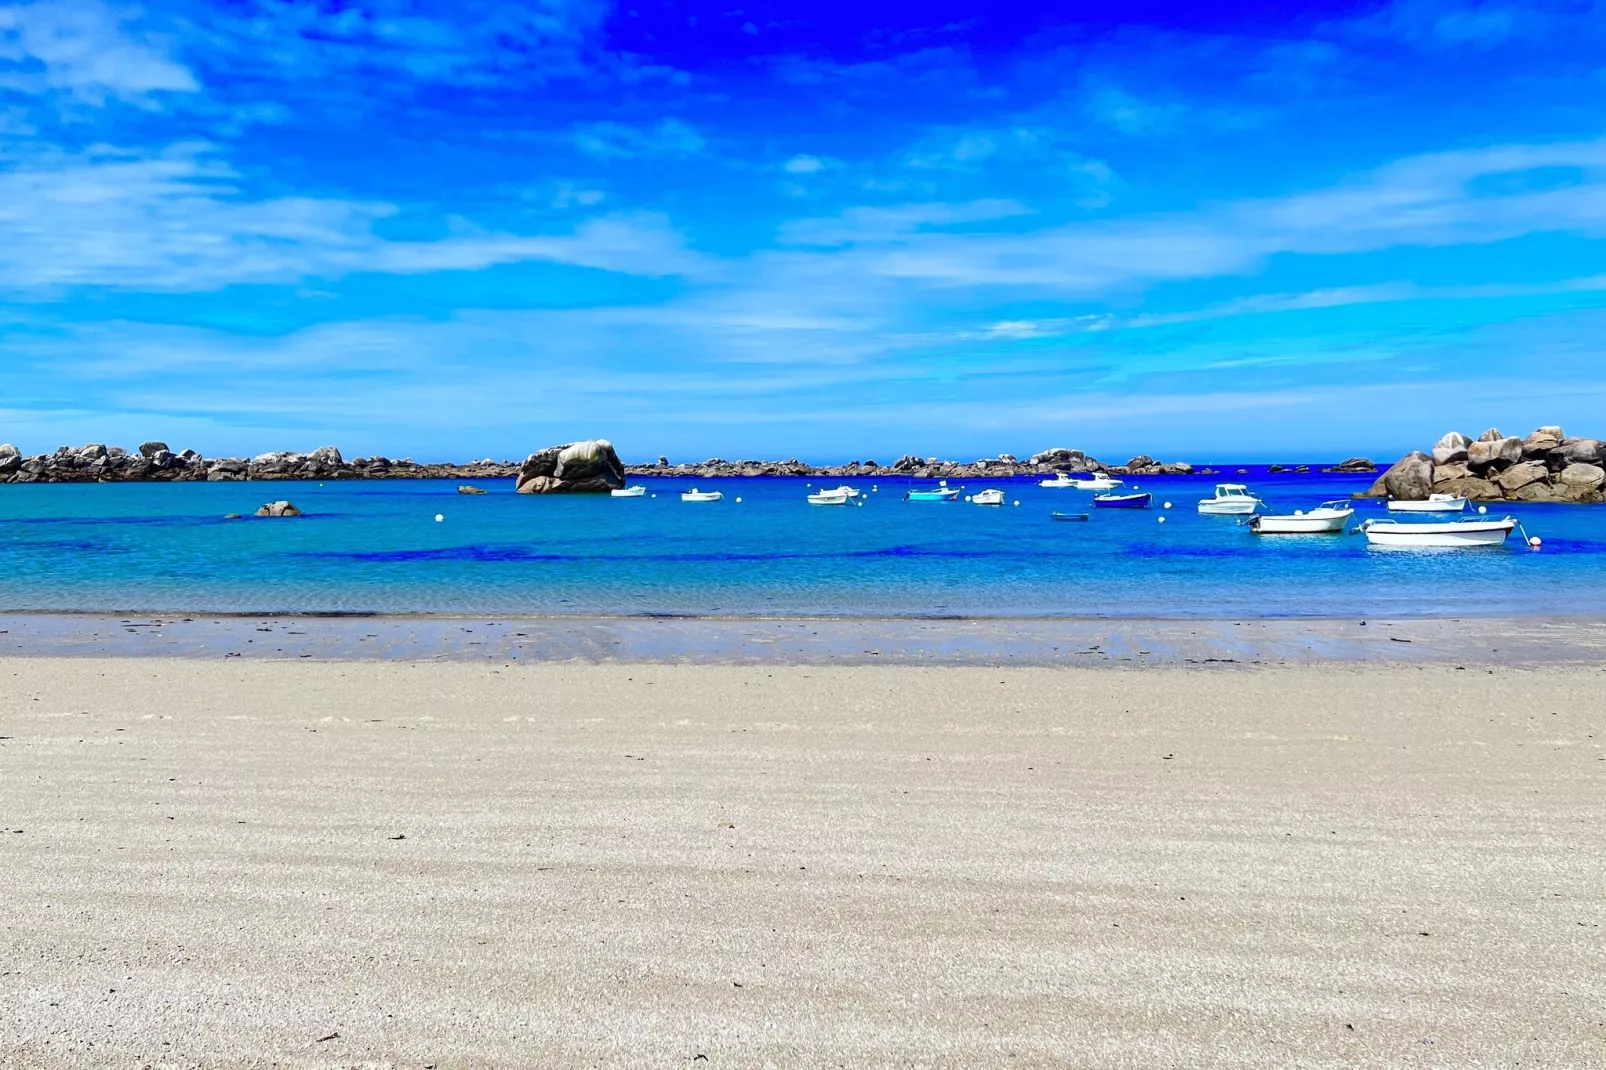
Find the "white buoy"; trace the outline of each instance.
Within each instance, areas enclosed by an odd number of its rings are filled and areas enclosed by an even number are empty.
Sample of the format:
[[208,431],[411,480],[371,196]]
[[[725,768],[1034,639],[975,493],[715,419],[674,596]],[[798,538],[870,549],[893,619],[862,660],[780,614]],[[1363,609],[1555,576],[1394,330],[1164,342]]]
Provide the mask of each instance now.
[[1168,509],[1172,508],[1172,504],[1169,500],[1163,503],[1163,508]]
[[735,498],[735,502],[737,503],[741,503],[743,499],[739,496]]
[[444,514],[436,514],[434,518],[435,522],[444,522]]
[[1020,502],[1019,500],[1015,500],[1012,504],[1016,507],[1020,506]]
[[1162,516],[1158,518],[1158,523],[1162,524],[1166,522],[1166,517]]
[[1536,550],[1540,549],[1542,545],[1542,541],[1540,537],[1534,536],[1529,538],[1528,543],[1531,548]]
[[655,499],[657,497],[656,493],[654,493],[650,495],[650,497]]
[[1488,510],[1486,505],[1480,505],[1478,508],[1478,512],[1481,514],[1487,514]]

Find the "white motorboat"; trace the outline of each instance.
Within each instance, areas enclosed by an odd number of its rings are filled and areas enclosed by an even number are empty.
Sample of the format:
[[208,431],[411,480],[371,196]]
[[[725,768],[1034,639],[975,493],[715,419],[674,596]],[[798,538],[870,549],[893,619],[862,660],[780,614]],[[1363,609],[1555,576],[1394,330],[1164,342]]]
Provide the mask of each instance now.
[[1261,500],[1253,496],[1244,484],[1216,484],[1214,497],[1198,501],[1198,512],[1202,514],[1215,515],[1246,515],[1254,513],[1261,504]]
[[1094,473],[1089,479],[1074,479],[1064,472],[1057,472],[1054,479],[1039,481],[1039,486],[1050,488],[1069,488],[1102,492],[1111,490],[1122,485],[1122,481],[1111,477],[1104,472]]
[[1466,498],[1457,494],[1430,494],[1426,500],[1400,500],[1390,499],[1387,503],[1388,510],[1392,512],[1441,513],[1456,513],[1463,512],[1468,502]]
[[694,487],[691,491],[681,493],[682,502],[716,502],[722,500],[723,496],[722,491],[715,491],[703,492]]
[[844,488],[828,491],[821,491],[807,495],[807,502],[812,505],[834,505],[845,506],[849,501],[849,496],[843,492]]
[[833,490],[823,490],[819,493],[840,494],[849,499],[858,497],[860,493],[857,489],[846,485],[840,485]]
[[1517,524],[1515,518],[1508,516],[1499,519],[1469,519],[1413,522],[1379,518],[1368,519],[1357,529],[1365,534],[1369,544],[1382,547],[1453,548],[1502,545]]
[[1308,511],[1297,510],[1291,514],[1267,515],[1252,515],[1248,522],[1249,529],[1256,534],[1310,534],[1343,533],[1355,510],[1348,500],[1336,500],[1323,503],[1316,508]]
[[622,498],[635,498],[642,497],[646,494],[646,489],[645,485],[636,484],[638,485],[628,486],[624,488],[610,490],[611,497]]
[[1001,506],[1005,503],[1005,492],[997,489],[988,489],[977,493],[970,498],[971,502],[978,505]]

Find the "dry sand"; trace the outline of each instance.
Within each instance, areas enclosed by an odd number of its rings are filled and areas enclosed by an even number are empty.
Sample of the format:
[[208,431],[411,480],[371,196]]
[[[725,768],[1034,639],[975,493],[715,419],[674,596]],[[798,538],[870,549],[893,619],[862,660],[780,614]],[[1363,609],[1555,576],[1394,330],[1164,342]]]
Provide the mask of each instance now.
[[7,1067],[1060,1066],[1606,1066],[1606,670],[1598,665],[1519,670],[1307,665],[1253,670],[541,665],[116,660],[0,659],[0,1065]]

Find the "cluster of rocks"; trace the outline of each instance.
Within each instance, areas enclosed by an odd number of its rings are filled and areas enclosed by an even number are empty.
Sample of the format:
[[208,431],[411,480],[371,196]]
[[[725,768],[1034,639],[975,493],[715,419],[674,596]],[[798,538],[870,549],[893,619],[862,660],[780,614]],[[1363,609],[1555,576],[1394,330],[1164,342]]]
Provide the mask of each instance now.
[[337,447],[325,446],[307,453],[273,452],[250,458],[207,458],[193,450],[172,451],[165,442],[145,442],[136,452],[100,444],[61,447],[52,453],[26,457],[14,445],[0,445],[0,483],[61,483],[158,481],[200,481],[467,478],[509,478],[519,471],[517,463],[486,460],[467,464],[419,464],[409,458],[397,460],[380,457],[343,458]]
[[1360,497],[1424,500],[1432,493],[1449,493],[1480,501],[1506,500],[1530,502],[1606,503],[1606,442],[1591,438],[1568,437],[1559,426],[1545,426],[1522,438],[1505,435],[1496,429],[1487,430],[1475,440],[1455,431],[1441,437],[1430,452],[1412,451],[1393,465]]
[[841,465],[815,466],[794,458],[783,461],[709,459],[698,463],[672,465],[662,456],[655,464],[626,466],[627,475],[654,476],[682,476],[703,478],[778,476],[953,478],[996,478],[1050,474],[1060,470],[1070,473],[1103,472],[1120,475],[1193,475],[1197,470],[1188,463],[1161,463],[1147,455],[1138,455],[1122,465],[1107,465],[1077,449],[1055,448],[1036,454],[1024,461],[1008,453],[967,462],[906,454],[885,466],[873,459],[851,461]]

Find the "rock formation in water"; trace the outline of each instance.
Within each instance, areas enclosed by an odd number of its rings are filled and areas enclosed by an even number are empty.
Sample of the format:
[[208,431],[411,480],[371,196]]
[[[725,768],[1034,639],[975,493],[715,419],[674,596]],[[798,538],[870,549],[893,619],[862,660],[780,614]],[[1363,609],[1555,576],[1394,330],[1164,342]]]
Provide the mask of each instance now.
[[291,517],[298,517],[303,515],[301,510],[288,500],[279,500],[264,504],[256,510],[255,516],[264,518]]
[[603,493],[625,486],[625,470],[610,442],[604,438],[553,446],[531,454],[520,468],[517,478],[516,491],[522,494],[570,493]]
[[1458,432],[1447,433],[1436,442],[1430,452],[1413,451],[1394,464],[1361,497],[1421,500],[1434,493],[1458,494],[1473,500],[1582,503],[1606,502],[1606,442],[1591,438],[1569,438],[1558,426],[1545,426],[1520,439],[1490,428],[1474,440]]

